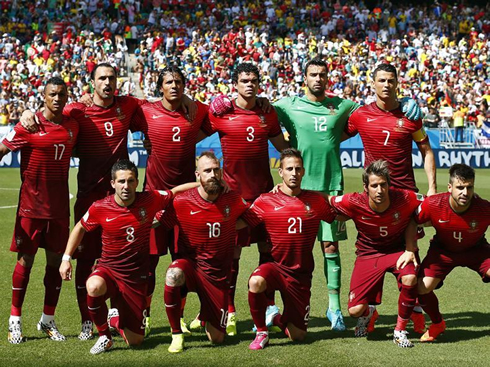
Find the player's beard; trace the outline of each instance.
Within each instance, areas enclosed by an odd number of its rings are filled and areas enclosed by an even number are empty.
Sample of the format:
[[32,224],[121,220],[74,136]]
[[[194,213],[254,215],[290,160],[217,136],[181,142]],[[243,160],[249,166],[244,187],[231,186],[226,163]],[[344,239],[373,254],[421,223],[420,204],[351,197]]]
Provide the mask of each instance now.
[[221,180],[219,180],[215,178],[212,178],[203,183],[201,180],[201,183],[205,192],[210,195],[214,195],[218,194],[222,191],[223,187],[220,181]]

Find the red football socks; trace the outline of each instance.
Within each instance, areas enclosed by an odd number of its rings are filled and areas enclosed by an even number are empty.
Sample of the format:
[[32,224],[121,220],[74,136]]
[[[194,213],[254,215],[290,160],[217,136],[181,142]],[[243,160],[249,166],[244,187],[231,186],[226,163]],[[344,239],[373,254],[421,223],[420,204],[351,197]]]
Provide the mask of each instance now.
[[23,266],[17,262],[15,266],[14,271],[12,277],[12,293],[11,316],[21,316],[22,312],[22,307],[24,300],[29,280],[31,269]]

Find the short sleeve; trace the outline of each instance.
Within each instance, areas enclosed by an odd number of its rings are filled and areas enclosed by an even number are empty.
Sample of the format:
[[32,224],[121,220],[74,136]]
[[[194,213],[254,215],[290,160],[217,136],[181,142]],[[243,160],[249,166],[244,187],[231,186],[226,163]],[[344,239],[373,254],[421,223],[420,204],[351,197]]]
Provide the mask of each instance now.
[[89,232],[94,230],[98,228],[100,226],[100,222],[97,213],[97,204],[95,203],[90,206],[90,207],[80,221],[85,230]]
[[19,123],[6,135],[2,142],[8,149],[12,151],[16,151],[24,147],[29,144],[30,140],[30,133],[25,130]]

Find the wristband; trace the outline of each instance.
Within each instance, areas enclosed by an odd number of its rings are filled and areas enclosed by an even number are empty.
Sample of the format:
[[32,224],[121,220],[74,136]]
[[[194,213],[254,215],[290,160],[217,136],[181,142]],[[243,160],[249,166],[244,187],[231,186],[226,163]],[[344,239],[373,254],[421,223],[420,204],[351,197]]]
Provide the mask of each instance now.
[[71,260],[71,256],[66,254],[65,253],[62,257],[62,261],[69,261]]

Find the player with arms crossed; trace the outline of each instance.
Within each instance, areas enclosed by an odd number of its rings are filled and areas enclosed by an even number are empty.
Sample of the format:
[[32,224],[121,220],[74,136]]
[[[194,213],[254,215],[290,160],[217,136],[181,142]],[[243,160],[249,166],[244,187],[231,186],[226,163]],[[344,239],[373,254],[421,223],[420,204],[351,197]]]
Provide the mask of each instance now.
[[[79,124],[80,130],[75,154],[79,157],[78,186],[77,198],[74,209],[75,224],[79,222],[92,203],[114,193],[111,183],[111,169],[114,163],[121,159],[128,159],[127,142],[128,131],[133,118],[140,112],[140,104],[145,102],[129,96],[115,96],[117,84],[117,71],[111,64],[101,63],[96,65],[91,74],[91,79],[94,90],[93,103],[90,107],[80,102],[75,102],[66,106],[63,113],[75,119]],[[85,340],[93,338],[92,331],[93,327],[86,303],[87,295],[85,284],[95,261],[101,255],[101,233],[99,229],[85,235],[80,246],[76,250],[73,257],[77,259],[75,282],[77,298],[82,324],[79,339]],[[22,121],[29,128],[36,125],[30,111],[24,111]]]
[[[138,171],[135,165],[128,160],[120,160],[113,165],[111,183],[116,193],[92,204],[87,212],[74,228],[69,238],[59,271],[64,280],[70,280],[72,272],[71,257],[81,242],[84,234],[98,228],[102,228],[102,253],[93,271],[87,280],[86,285],[88,291],[87,302],[90,315],[99,333],[99,338],[89,353],[99,354],[113,348],[110,326],[117,329],[127,344],[131,346],[140,345],[144,340],[146,299],[149,253],[149,239],[150,231],[155,214],[166,207],[174,195],[196,186],[196,182],[179,186],[169,191],[148,191],[136,194],[138,183]],[[105,303],[109,297],[118,306],[109,313]]]
[[[208,106],[196,101],[197,107],[196,116],[192,122],[188,121],[187,113],[183,106],[183,96],[186,80],[181,70],[175,66],[168,66],[161,71],[157,83],[157,88],[162,94],[162,100],[147,103],[142,106],[143,120],[138,117],[135,123],[152,145],[151,151],[148,157],[144,187],[145,191],[160,190],[167,190],[181,184],[195,180],[196,143],[208,134],[201,131],[207,125]],[[150,267],[148,293],[147,325],[147,334],[150,329],[150,306],[156,280],[156,268],[159,261],[159,257],[167,253],[167,246],[174,258],[174,242],[173,227],[169,232],[163,225],[152,229],[150,236]],[[182,328],[188,333],[187,327],[182,319]]]
[[271,254],[273,261],[262,264],[254,270],[249,280],[249,292],[248,296],[251,314],[257,329],[255,340],[248,346],[252,351],[265,348],[269,341],[266,317],[267,298],[265,292],[279,290],[283,298],[284,310],[282,315],[276,313],[270,323],[280,327],[292,341],[301,341],[305,338],[310,312],[311,280],[314,267],[313,248],[321,219],[331,223],[337,216],[322,196],[317,192],[301,190],[301,183],[305,172],[301,153],[292,147],[281,152],[279,174],[283,181],[276,193],[262,194],[244,214],[239,222],[239,226],[247,224],[254,227],[263,222],[272,242]]
[[[277,113],[272,109],[266,113],[257,105],[257,94],[259,86],[260,76],[258,68],[249,62],[237,65],[232,75],[233,84],[238,94],[236,99],[231,102],[231,108],[225,113],[218,116],[209,114],[212,132],[219,132],[223,155],[223,169],[224,179],[231,189],[239,193],[249,203],[253,202],[260,194],[270,191],[273,187],[273,179],[270,172],[269,153],[269,140],[279,152],[288,147],[278,121]],[[260,263],[267,261],[269,251],[264,227],[260,226],[251,232],[246,228],[238,232],[230,283],[227,328],[227,335],[237,335],[234,297],[239,268],[239,261],[242,247],[257,242],[260,254]]]
[[182,291],[196,292],[201,302],[199,319],[204,322],[208,339],[215,344],[223,342],[226,330],[229,278],[235,245],[237,218],[246,210],[247,206],[241,197],[234,191],[224,193],[221,181],[221,168],[218,160],[213,152],[205,152],[198,158],[196,176],[199,182],[199,187],[175,198],[172,209],[167,210],[158,220],[168,227],[179,226],[178,250],[179,258],[172,262],[167,271],[164,298],[166,311],[172,330],[172,342],[168,349],[169,353],[178,353],[184,351],[184,338],[180,322]]
[[330,197],[330,202],[333,208],[340,214],[354,221],[358,234],[356,242],[356,260],[352,274],[350,287],[348,307],[350,316],[358,318],[355,336],[359,337],[368,336],[367,327],[375,309],[374,305],[381,303],[383,285],[385,274],[389,272],[396,276],[400,291],[398,302],[398,315],[393,338],[394,343],[400,347],[414,347],[407,337],[406,327],[414,307],[417,295],[417,280],[416,271],[417,261],[415,255],[416,247],[409,241],[405,241],[405,234],[413,233],[406,229],[409,225],[416,229],[415,223],[411,219],[420,202],[421,196],[409,190],[390,188],[390,174],[386,161],[378,160],[370,164],[363,174],[363,180],[364,192]]
[[[422,262],[418,287],[420,305],[429,316],[432,322],[429,328],[421,338],[421,342],[432,342],[447,328],[439,309],[439,302],[433,290],[441,286],[441,283],[456,266],[467,267],[477,272],[485,283],[490,282],[490,246],[485,238],[485,234],[490,224],[490,202],[474,194],[475,173],[474,169],[464,164],[454,164],[449,171],[449,176],[448,192],[430,196],[419,207],[416,218],[417,223],[429,223],[435,228],[436,232],[430,243],[430,247],[426,256]],[[412,239],[416,236],[412,235]]]
[[76,121],[61,114],[68,99],[67,86],[61,78],[54,77],[47,80],[44,92],[45,105],[44,111],[36,114],[39,121],[39,131],[32,135],[18,125],[9,133],[0,145],[0,161],[8,152],[20,150],[22,155],[21,164],[21,176],[22,180],[16,222],[10,251],[17,252],[17,261],[12,278],[12,296],[11,315],[9,321],[8,341],[14,345],[24,342],[21,319],[22,308],[35,256],[39,247],[45,248],[47,262],[44,279],[45,293],[43,313],[37,328],[47,334],[51,340],[64,341],[65,337],[59,332],[53,319],[61,288],[61,278],[57,270],[60,264],[62,255],[69,233],[69,220],[70,212],[68,179],[71,153],[76,142],[79,128]]
[[[393,187],[418,192],[415,181],[412,165],[412,143],[415,141],[422,155],[425,170],[428,180],[428,195],[433,195],[437,192],[435,158],[427,135],[423,127],[422,120],[410,120],[403,114],[400,103],[397,98],[397,70],[392,64],[380,64],[373,72],[373,86],[376,93],[377,100],[369,105],[360,107],[350,116],[346,129],[347,135],[354,136],[359,133],[363,142],[365,155],[365,167],[377,160],[382,159],[387,161],[390,169],[390,182]],[[412,315],[412,320],[414,324],[414,331],[422,334],[425,330],[425,319],[419,306],[416,306]],[[378,316],[376,309],[369,325],[369,332],[374,331],[374,323]],[[423,236],[422,230],[419,237]]]

